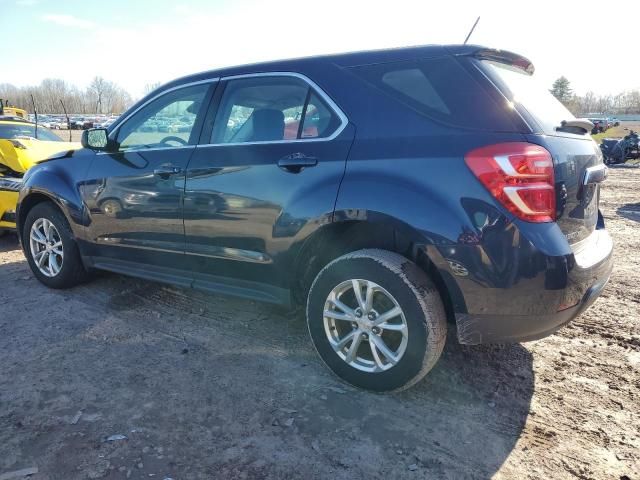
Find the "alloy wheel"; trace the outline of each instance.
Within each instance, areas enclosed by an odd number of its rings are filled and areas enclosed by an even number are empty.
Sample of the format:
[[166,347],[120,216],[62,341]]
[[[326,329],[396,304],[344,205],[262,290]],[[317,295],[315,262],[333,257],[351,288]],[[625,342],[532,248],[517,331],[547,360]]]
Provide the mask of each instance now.
[[38,218],[32,225],[30,232],[30,248],[32,257],[37,267],[42,274],[48,277],[54,277],[59,274],[63,264],[64,255],[62,239],[55,225],[49,220],[45,218]]
[[375,373],[388,370],[398,363],[406,351],[408,340],[408,326],[402,309],[394,297],[381,286],[371,281],[360,279],[351,279],[341,283],[331,290],[325,302],[323,315],[324,327],[329,343],[338,356],[352,367],[362,371]]

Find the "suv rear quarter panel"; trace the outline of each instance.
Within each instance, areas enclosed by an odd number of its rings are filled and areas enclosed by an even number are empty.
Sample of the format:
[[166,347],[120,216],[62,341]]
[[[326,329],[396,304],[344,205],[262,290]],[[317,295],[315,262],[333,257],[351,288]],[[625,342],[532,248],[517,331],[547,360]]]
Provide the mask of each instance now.
[[[450,293],[456,314],[534,314],[554,312],[562,300],[567,283],[571,250],[556,224],[532,224],[518,221],[498,203],[480,183],[466,165],[464,158],[466,153],[478,147],[498,143],[527,141],[516,125],[513,132],[496,132],[456,128],[432,120],[406,107],[351,75],[346,73],[334,90],[337,101],[356,125],[356,137],[350,153],[336,204],[335,221],[357,217],[361,221],[395,224],[411,238],[416,248],[423,249],[438,269]],[[507,288],[515,300],[504,302]],[[539,298],[531,298],[531,291],[540,292]]]

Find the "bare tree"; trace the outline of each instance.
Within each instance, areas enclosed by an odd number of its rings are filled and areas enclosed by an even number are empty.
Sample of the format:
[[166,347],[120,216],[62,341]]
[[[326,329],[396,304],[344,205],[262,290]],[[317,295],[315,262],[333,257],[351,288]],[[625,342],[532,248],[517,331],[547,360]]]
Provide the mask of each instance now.
[[145,95],[153,91],[159,87],[160,85],[161,87],[161,82],[152,82],[154,83],[149,83],[145,84],[144,91],[144,93]]
[[0,98],[9,100],[11,104],[33,112],[31,97],[32,94],[35,101],[38,113],[61,113],[60,99],[64,102],[68,113],[121,113],[133,103],[130,94],[115,84],[97,76],[86,90],[81,90],[77,87],[71,85],[60,79],[44,79],[39,86],[16,87],[10,84],[0,84]]
[[91,82],[87,90],[90,97],[89,98],[93,99],[95,108],[91,110],[97,113],[103,113],[103,104],[105,97],[109,97],[113,89],[113,84],[102,77],[96,75]]

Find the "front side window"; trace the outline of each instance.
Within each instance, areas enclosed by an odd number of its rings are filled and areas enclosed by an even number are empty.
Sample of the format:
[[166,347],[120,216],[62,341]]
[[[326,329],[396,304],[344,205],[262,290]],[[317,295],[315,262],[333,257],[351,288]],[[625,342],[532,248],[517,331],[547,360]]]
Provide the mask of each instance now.
[[298,78],[282,76],[265,76],[232,80],[227,83],[214,124],[211,140],[213,144],[247,143],[305,139],[312,138],[325,138],[334,133],[341,123],[339,118],[307,83]]
[[168,148],[196,143],[192,135],[194,126],[209,84],[204,84],[182,88],[168,93],[149,103],[129,119],[119,128],[116,139],[121,149],[144,148]]

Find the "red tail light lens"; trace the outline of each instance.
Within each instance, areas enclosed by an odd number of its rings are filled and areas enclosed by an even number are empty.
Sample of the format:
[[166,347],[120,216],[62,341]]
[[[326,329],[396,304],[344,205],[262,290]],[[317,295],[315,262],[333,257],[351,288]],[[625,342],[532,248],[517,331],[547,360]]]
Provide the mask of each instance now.
[[514,142],[487,146],[476,149],[468,153],[465,157],[466,164],[490,193],[506,208],[520,219],[531,222],[551,222],[555,220],[556,214],[556,199],[554,183],[554,172],[551,154],[541,146],[522,142]]

